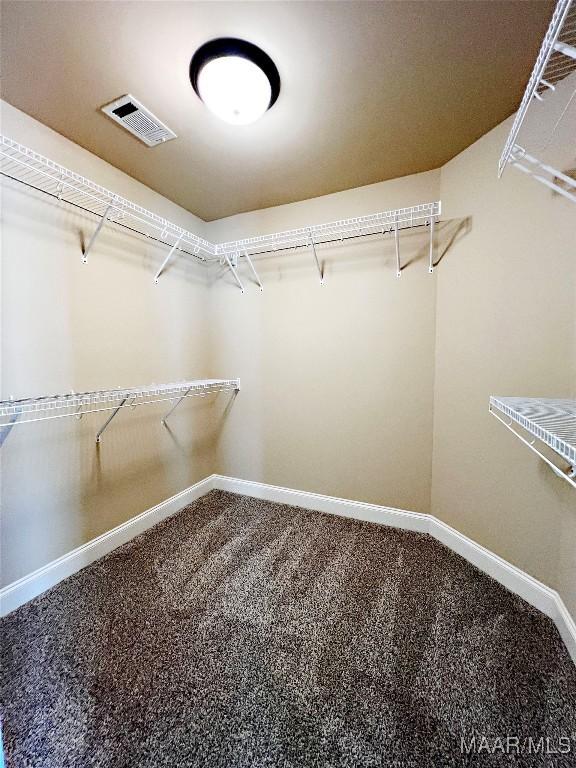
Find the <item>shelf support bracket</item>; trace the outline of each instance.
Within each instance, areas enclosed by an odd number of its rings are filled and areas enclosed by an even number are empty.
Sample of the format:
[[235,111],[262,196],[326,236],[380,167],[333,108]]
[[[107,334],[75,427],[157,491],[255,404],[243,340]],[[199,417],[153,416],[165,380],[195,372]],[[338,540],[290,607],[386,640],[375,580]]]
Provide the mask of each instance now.
[[244,251],[244,255],[247,261],[257,283],[259,285],[260,291],[263,291],[263,286],[253,264],[253,263],[246,249]]
[[[531,176],[559,194],[576,203],[576,182],[570,177],[549,165],[542,163],[532,156],[525,152],[523,148],[518,145],[514,145],[509,161],[512,166]],[[552,176],[553,180],[548,179],[547,177],[538,172],[539,170]],[[557,179],[567,185],[566,188],[557,183]],[[522,161],[529,163],[530,167],[525,166]]]
[[557,41],[554,46],[555,50],[575,60],[576,60],[576,47],[560,41]]
[[166,422],[168,418],[175,410],[182,401],[188,396],[191,391],[192,387],[191,387],[179,398],[178,398],[176,402],[168,412],[161,420],[162,424],[166,426]]
[[96,443],[101,443],[101,436],[106,429],[110,423],[112,421],[119,411],[125,404],[128,398],[124,398],[119,405],[111,414],[97,433],[96,436]]
[[165,269],[168,263],[172,257],[175,252],[178,248],[184,234],[183,231],[173,245],[170,250],[157,272],[154,278],[154,282],[157,283],[159,282],[159,278]]
[[108,218],[111,212],[112,208],[112,203],[110,203],[107,208],[98,225],[96,229],[92,235],[88,244],[83,254],[82,260],[84,264],[87,263],[88,255],[94,244],[104,224]]
[[[84,404],[82,401],[74,413],[76,419],[80,421],[82,419],[83,415],[83,410]],[[74,395],[76,394],[74,390],[71,390],[69,394]]]
[[309,230],[309,243],[313,253],[316,265],[320,278],[320,284],[323,285],[324,283],[324,278],[321,266],[317,255],[315,242],[313,238],[311,230]]
[[429,273],[434,273],[434,230],[435,218],[432,212],[429,223],[430,231],[429,257]]
[[58,200],[61,200],[62,195],[64,187],[64,176],[63,172],[60,176],[60,181],[59,183],[56,191]]
[[396,264],[397,270],[396,275],[398,278],[401,277],[400,247],[399,238],[398,222],[396,220],[394,227],[395,246],[396,260]]
[[228,254],[225,254],[225,259],[240,289],[244,294],[244,287],[239,277],[236,269],[233,263]]

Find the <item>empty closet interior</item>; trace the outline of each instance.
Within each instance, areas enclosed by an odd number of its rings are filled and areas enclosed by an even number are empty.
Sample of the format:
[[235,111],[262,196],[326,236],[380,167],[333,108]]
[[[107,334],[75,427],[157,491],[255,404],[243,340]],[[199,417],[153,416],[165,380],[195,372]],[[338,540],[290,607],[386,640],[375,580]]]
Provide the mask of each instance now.
[[368,766],[491,765],[575,765],[576,734],[576,1],[261,2],[7,1],[2,3],[1,199],[2,303],[0,423],[2,710],[3,759],[9,767]]

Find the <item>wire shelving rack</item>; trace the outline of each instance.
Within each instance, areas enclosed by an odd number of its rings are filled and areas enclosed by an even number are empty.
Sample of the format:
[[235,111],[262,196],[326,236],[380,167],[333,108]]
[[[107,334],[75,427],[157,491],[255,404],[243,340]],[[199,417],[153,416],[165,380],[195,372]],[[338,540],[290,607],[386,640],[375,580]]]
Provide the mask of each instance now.
[[122,409],[169,401],[175,401],[171,409],[162,419],[163,424],[168,417],[185,398],[195,396],[206,396],[222,392],[238,392],[240,388],[240,379],[201,379],[159,384],[123,389],[101,390],[89,392],[61,394],[20,399],[0,401],[0,429],[4,432],[4,439],[15,424],[35,422],[71,416],[81,418],[86,414],[107,411],[113,412],[96,435],[96,439],[98,443],[103,432],[117,413]]
[[571,201],[576,203],[576,179],[558,170],[527,151],[524,147],[517,143],[520,132],[534,100],[546,101],[546,94],[555,90],[557,84],[576,71],[576,0],[558,0],[550,24],[546,33],[525,91],[499,161],[498,176],[500,177],[508,164],[528,174]]
[[83,253],[85,264],[103,226],[107,223],[115,224],[167,246],[169,250],[154,277],[156,283],[178,251],[207,263],[217,263],[229,267],[240,290],[245,290],[238,268],[242,261],[246,262],[261,289],[262,285],[251,257],[269,253],[302,249],[309,249],[313,256],[323,284],[323,276],[316,248],[326,244],[343,242],[353,238],[391,234],[395,236],[397,276],[401,273],[399,232],[418,227],[429,227],[430,235],[429,272],[434,270],[433,255],[434,226],[439,220],[442,205],[439,201],[316,225],[216,244],[198,236],[41,155],[29,148],[5,136],[0,136],[0,169],[2,174],[98,217],[98,224]]
[[[102,222],[108,221],[119,225],[169,246],[177,242],[179,250],[202,259],[213,257],[213,245],[205,240],[162,217],[126,199],[5,136],[0,136],[1,168],[3,175],[13,178],[47,194],[98,216]],[[92,242],[83,253],[85,262]]]
[[[491,396],[488,410],[552,468],[555,473],[566,480],[576,489],[576,400],[568,399],[505,397]],[[540,452],[536,446],[536,441],[540,441],[554,451],[568,466],[568,470],[563,470]],[[529,440],[515,430],[512,425],[518,425],[534,439]]]

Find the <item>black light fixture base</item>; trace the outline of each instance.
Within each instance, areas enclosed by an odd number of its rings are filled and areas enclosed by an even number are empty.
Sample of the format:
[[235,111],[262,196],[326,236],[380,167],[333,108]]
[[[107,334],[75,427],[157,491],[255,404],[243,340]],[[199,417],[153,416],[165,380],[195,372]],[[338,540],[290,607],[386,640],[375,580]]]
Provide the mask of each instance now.
[[280,78],[278,70],[270,56],[257,46],[247,41],[235,38],[218,38],[207,42],[196,51],[191,60],[189,72],[191,83],[197,95],[201,98],[198,87],[198,77],[203,67],[209,62],[215,59],[228,56],[237,56],[249,60],[261,69],[269,80],[271,89],[271,96],[268,110],[276,101],[280,92]]

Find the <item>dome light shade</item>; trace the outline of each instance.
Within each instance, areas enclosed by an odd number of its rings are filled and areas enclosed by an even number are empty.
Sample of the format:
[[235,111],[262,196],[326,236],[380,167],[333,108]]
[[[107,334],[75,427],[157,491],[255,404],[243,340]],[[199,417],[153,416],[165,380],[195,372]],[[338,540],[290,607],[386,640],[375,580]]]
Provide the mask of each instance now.
[[270,103],[271,93],[270,83],[262,70],[248,59],[236,56],[225,56],[211,60],[200,71],[198,77],[198,91],[200,97],[210,111],[225,121],[232,124],[249,124],[263,115],[267,110]]
[[228,123],[236,125],[245,125],[253,122],[263,115],[277,100],[280,88],[280,78],[275,64],[266,53],[256,46],[248,42],[231,38],[222,38],[205,43],[194,55],[190,65],[190,78],[195,91],[210,111]]

